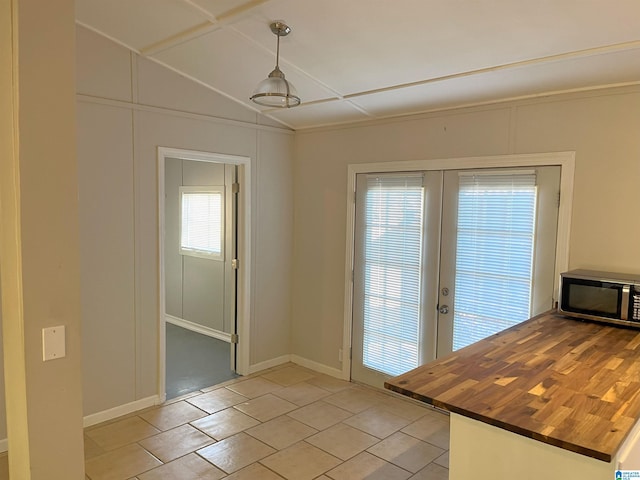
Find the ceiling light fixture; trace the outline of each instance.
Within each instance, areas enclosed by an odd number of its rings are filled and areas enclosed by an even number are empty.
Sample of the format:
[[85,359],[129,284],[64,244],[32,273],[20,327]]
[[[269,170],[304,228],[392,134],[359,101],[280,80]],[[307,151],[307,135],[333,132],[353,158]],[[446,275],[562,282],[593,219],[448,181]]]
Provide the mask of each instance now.
[[267,78],[259,83],[250,99],[257,104],[270,107],[287,108],[298,106],[301,102],[293,85],[285,79],[285,74],[279,69],[279,51],[280,37],[288,35],[292,29],[282,21],[275,21],[269,25],[271,30],[277,37],[277,41],[276,64],[274,70],[269,74]]

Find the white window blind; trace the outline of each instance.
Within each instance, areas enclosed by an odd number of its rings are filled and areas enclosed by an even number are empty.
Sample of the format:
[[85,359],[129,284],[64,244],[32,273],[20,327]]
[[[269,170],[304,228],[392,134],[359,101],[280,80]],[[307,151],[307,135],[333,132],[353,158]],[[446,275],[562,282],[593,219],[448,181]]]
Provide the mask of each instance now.
[[224,221],[224,214],[223,187],[181,187],[180,191],[181,205],[181,234],[180,253],[188,255],[199,256],[211,258],[221,258],[223,251]]
[[457,247],[455,283],[453,350],[459,349],[529,318],[531,309],[532,275],[535,232],[536,200],[536,172],[516,172],[509,174],[500,173],[472,174],[461,173],[459,180]]
[[363,351],[363,366],[391,375],[397,375],[416,367],[419,359],[420,305],[423,215],[423,175],[382,175],[369,177],[367,182],[364,255],[365,259],[364,288]]

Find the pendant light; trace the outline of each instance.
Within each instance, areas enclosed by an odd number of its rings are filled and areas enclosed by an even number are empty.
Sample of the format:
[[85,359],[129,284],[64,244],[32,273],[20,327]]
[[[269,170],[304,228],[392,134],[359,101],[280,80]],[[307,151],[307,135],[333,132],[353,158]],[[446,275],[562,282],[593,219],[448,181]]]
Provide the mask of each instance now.
[[288,35],[292,29],[282,21],[276,21],[270,24],[270,29],[277,37],[277,41],[276,64],[274,70],[269,74],[267,78],[259,83],[250,99],[257,104],[264,106],[280,108],[288,108],[298,106],[301,102],[293,85],[285,79],[285,74],[279,69],[279,51],[280,37]]

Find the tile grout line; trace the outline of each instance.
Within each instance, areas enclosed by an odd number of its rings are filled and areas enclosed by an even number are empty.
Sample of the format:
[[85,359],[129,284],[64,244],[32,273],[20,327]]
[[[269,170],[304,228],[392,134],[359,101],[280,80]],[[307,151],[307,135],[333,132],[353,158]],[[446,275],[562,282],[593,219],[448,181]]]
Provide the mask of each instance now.
[[[135,444],[161,464],[148,469],[135,475],[140,475],[169,464],[192,454],[225,473],[225,477],[230,474],[198,453],[198,451],[243,433],[250,438],[275,451],[260,459],[252,462],[233,472],[234,474],[257,464],[281,478],[287,478],[261,462],[265,459],[277,454],[297,444],[302,443],[332,457],[339,463],[320,474],[325,475],[330,471],[350,461],[359,455],[366,453],[413,476],[431,465],[447,470],[445,466],[435,463],[439,459],[448,454],[449,450],[424,440],[402,430],[425,418],[429,414],[425,413],[414,418],[412,413],[410,417],[397,414],[393,407],[382,400],[378,391],[352,383],[346,384],[344,388],[332,390],[309,382],[324,376],[323,374],[315,373],[286,364],[286,365],[256,374],[234,379],[219,386],[207,387],[149,409],[145,413],[154,411],[181,402],[194,408],[205,415],[199,418],[181,423],[165,430],[159,428],[136,413],[131,417],[136,417],[148,425],[159,430],[159,432],[129,443],[123,446]],[[398,432],[416,441],[434,448],[442,450],[432,461],[422,467],[415,473],[409,470],[368,451]],[[187,425],[214,442],[186,453],[165,463],[139,443]],[[336,456],[323,448],[308,442],[310,438],[328,430],[337,425],[344,425],[376,439],[375,443],[359,451],[345,460]],[[315,431],[282,448],[277,448],[248,432],[248,431],[278,419],[286,419],[297,422]],[[246,427],[226,437],[218,439],[192,423],[231,409],[247,416],[258,423],[250,427]],[[382,437],[377,436],[355,425],[351,425],[345,422],[367,412],[374,414],[373,409],[378,409],[407,423]],[[317,404],[322,404],[328,407],[336,408],[348,414],[344,419],[321,428],[316,427],[291,415],[297,411]],[[262,420],[235,407],[239,405],[260,399],[269,395],[277,401],[287,402],[295,407],[291,410],[285,411],[275,417]],[[244,397],[245,400],[226,406],[222,409],[211,412],[202,407],[190,402],[201,396],[223,389],[228,393]],[[254,397],[248,397],[230,387],[255,379],[261,378],[279,386],[276,390],[267,391]],[[370,397],[370,405],[361,410],[355,411],[343,407],[354,399],[345,398],[335,404],[325,400],[342,393],[347,397],[350,390],[353,396],[361,394]],[[324,394],[309,401],[302,392],[297,398],[299,403],[292,402],[282,390],[294,387],[291,393],[295,396],[295,387],[305,383],[303,388],[312,387],[322,390]],[[285,380],[278,381],[267,377],[287,369],[297,370],[298,375],[311,374],[311,377],[289,382]],[[95,426],[99,428],[129,418],[128,415],[118,419]],[[385,396],[390,400],[402,402],[404,400],[391,396]],[[105,451],[89,460],[100,457],[110,451]],[[427,406],[412,405],[426,410]],[[412,402],[405,402],[409,406]],[[86,478],[92,479],[88,474]],[[289,378],[295,379],[295,375]],[[266,418],[259,414],[260,418]]]

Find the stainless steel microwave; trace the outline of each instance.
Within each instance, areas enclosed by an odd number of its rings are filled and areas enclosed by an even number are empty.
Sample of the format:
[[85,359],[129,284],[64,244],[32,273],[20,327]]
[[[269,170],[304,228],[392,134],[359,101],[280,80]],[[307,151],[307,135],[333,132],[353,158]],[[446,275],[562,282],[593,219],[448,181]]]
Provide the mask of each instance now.
[[559,305],[558,309],[559,313],[574,317],[640,328],[640,275],[633,275],[587,270],[573,270],[561,274]]

